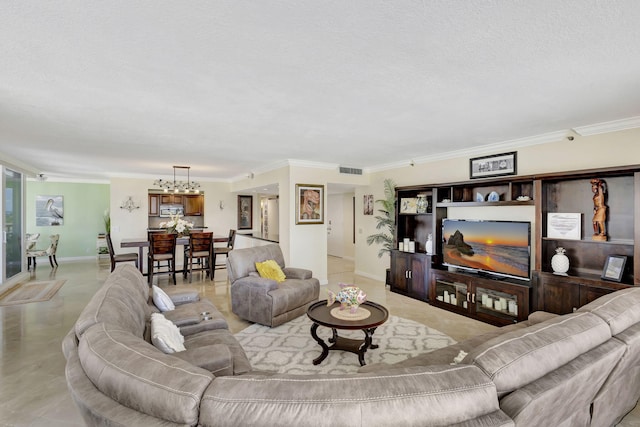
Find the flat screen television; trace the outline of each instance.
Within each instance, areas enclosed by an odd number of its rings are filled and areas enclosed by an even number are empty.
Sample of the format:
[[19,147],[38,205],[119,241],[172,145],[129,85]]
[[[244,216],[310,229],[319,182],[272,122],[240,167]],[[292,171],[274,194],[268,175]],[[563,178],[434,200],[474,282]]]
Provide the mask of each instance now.
[[531,222],[517,221],[456,220],[452,219],[443,219],[443,265],[477,272],[481,272],[496,276],[530,280],[531,246]]

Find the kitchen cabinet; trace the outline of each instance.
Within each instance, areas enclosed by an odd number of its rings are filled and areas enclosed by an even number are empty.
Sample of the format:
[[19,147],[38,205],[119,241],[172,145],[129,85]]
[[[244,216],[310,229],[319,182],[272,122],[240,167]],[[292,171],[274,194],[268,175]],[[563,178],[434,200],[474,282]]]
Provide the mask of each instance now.
[[183,195],[177,194],[162,194],[161,197],[160,204],[172,204],[183,205]]
[[158,194],[149,194],[148,197],[148,215],[151,216],[159,216],[160,195]]
[[187,195],[183,196],[184,206],[184,216],[200,216],[204,215],[204,195],[199,194],[197,195]]

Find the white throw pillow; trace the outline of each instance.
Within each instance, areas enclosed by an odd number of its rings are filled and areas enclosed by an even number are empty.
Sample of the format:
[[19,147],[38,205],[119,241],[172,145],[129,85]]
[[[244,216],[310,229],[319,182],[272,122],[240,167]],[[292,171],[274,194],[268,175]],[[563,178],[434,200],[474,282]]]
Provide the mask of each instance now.
[[175,305],[171,299],[162,289],[155,285],[153,285],[152,290],[153,294],[152,298],[154,303],[159,310],[163,312],[167,311],[171,311],[175,309]]
[[153,313],[151,316],[151,338],[153,345],[165,353],[172,353],[185,351],[184,339],[177,326],[167,319],[160,313]]

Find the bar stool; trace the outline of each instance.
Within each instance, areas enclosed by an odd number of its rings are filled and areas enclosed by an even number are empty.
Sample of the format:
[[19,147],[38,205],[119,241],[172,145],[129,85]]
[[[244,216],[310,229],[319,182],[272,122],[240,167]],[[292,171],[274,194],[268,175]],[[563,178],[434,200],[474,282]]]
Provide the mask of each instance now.
[[213,252],[213,258],[212,281],[214,277],[215,270],[220,269],[226,269],[226,258],[224,264],[216,264],[216,260],[218,255],[223,255],[227,257],[229,252],[234,249],[233,248],[236,234],[236,230],[230,229],[229,236],[226,247],[215,247],[214,245]]
[[111,266],[111,271],[113,272],[118,262],[135,262],[136,269],[138,268],[139,260],[138,253],[133,252],[129,253],[117,254],[115,253],[110,233],[107,233],[106,236],[107,244],[110,258]]
[[186,262],[183,274],[186,278],[188,267],[189,281],[191,282],[194,269],[193,266],[194,260],[198,262],[199,267],[194,270],[199,271],[206,271],[206,275],[213,279],[213,254],[212,250],[213,234],[212,232],[192,232],[190,235],[190,242],[184,253]]
[[[149,286],[153,285],[153,278],[154,274],[168,274],[172,276],[174,285],[177,284],[175,274],[176,270],[175,265],[175,252],[177,235],[174,233],[149,233],[149,249],[147,269]],[[160,265],[161,262],[168,262],[166,267]]]

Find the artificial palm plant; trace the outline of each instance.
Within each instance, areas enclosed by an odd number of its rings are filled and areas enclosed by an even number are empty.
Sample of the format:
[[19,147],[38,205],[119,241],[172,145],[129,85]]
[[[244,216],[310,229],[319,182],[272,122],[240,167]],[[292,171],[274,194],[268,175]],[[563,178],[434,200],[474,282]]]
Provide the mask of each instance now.
[[382,257],[385,253],[389,253],[394,247],[394,238],[396,229],[395,220],[396,197],[395,196],[395,182],[391,179],[384,179],[384,199],[375,200],[375,203],[380,204],[382,208],[377,211],[382,215],[378,215],[374,218],[377,220],[376,230],[385,230],[387,231],[374,234],[367,237],[367,245],[377,244],[381,244],[382,246],[378,253],[378,258]]

